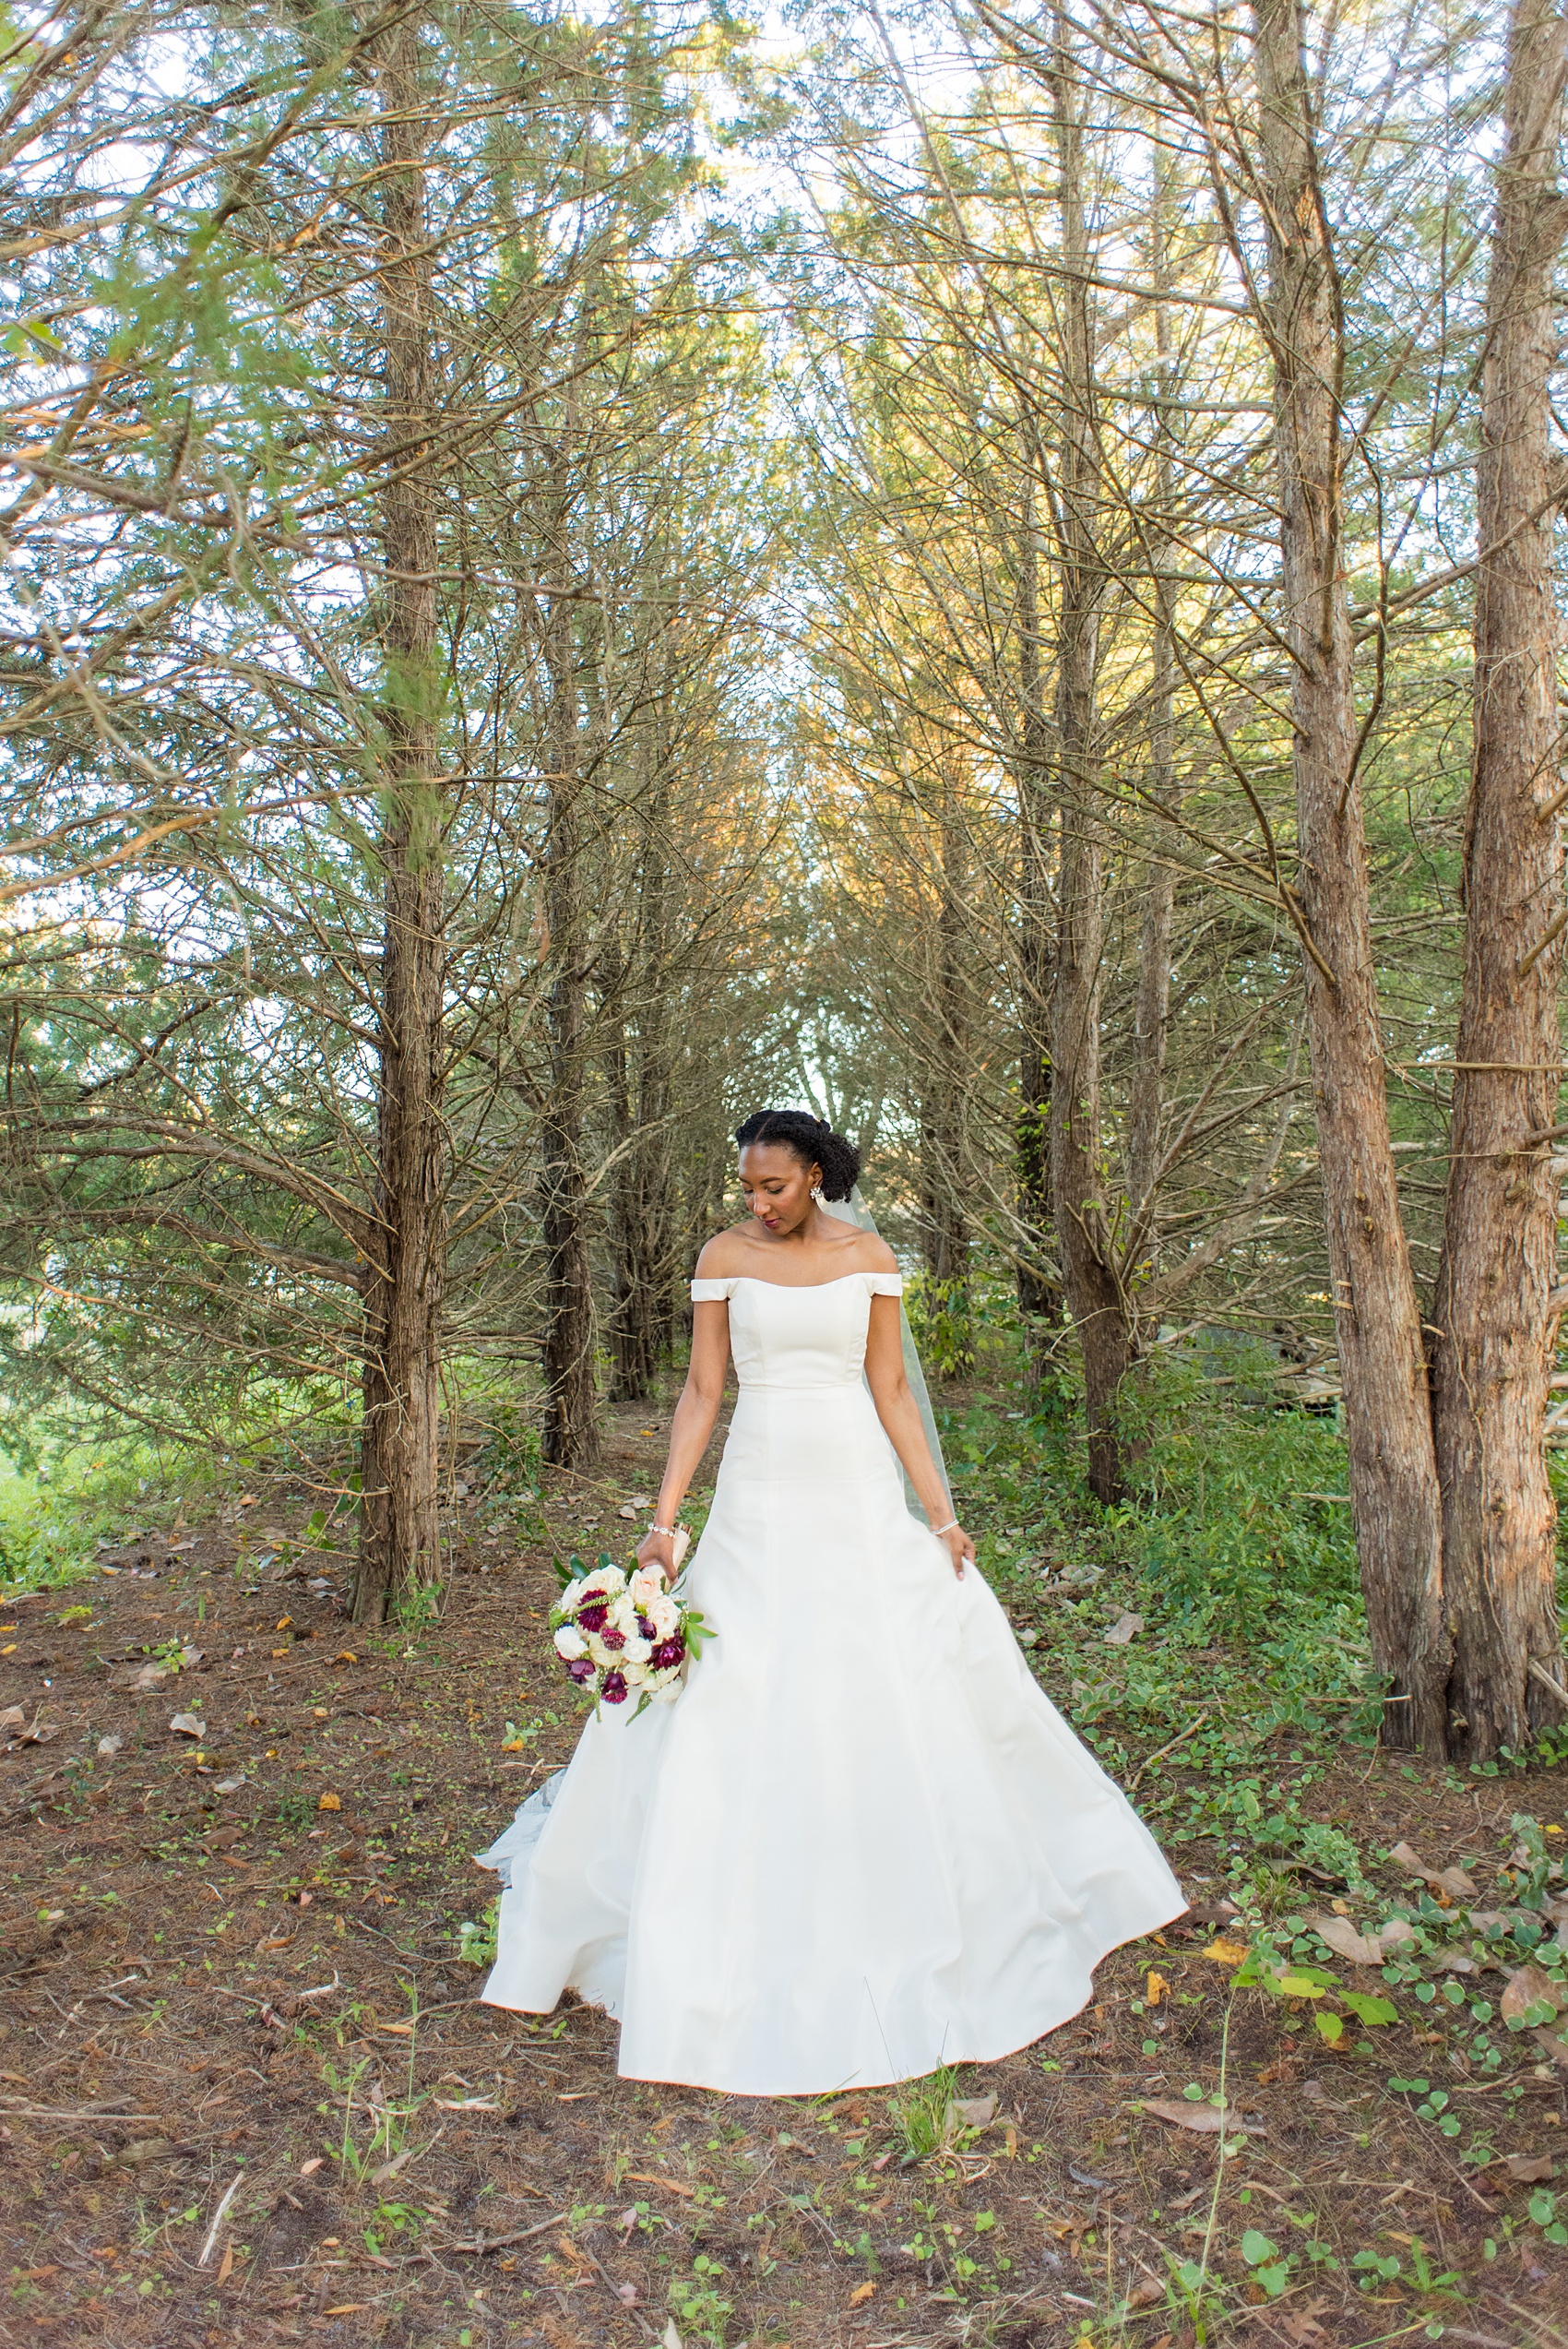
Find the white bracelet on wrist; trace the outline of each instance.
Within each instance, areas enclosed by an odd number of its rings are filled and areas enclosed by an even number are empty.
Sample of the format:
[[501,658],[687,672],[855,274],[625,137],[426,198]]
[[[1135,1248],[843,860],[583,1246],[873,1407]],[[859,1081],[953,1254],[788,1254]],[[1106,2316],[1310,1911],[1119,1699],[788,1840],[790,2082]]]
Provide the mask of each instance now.
[[939,1537],[953,1530],[958,1530],[959,1520],[955,1517],[942,1527],[932,1529],[934,1534]]
[[652,1533],[659,1534],[673,1538],[677,1530],[675,1527],[667,1527],[655,1524],[651,1524],[648,1530]]

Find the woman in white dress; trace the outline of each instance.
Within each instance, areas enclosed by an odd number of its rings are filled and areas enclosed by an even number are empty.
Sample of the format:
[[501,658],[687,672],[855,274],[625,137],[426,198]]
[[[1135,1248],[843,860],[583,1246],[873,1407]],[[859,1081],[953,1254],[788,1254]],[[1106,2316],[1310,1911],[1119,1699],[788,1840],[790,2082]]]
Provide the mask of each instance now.
[[[740,1127],[740,1178],[750,1219],[707,1244],[696,1270],[692,1353],[653,1524],[637,1556],[671,1573],[677,1513],[715,1425],[731,1354],[740,1388],[709,1515],[686,1584],[712,1633],[676,1702],[590,1719],[568,1768],[529,1800],[482,1862],[502,1874],[497,1961],[481,1995],[496,2006],[544,2013],[567,1987],[620,2019],[621,2074],[748,2094],[793,2095],[873,2086],[1015,2051],[1073,2016],[1091,1996],[1093,1968],[1110,1949],[1169,1922],[1185,1902],[1149,1832],[1040,1691],[957,1521],[904,1369],[897,1261],[883,1240],[826,1211],[823,1199],[847,1198],[859,1167],[854,1147],[801,1112],[760,1113]],[[925,1512],[921,1524],[907,1506],[898,1463]]]

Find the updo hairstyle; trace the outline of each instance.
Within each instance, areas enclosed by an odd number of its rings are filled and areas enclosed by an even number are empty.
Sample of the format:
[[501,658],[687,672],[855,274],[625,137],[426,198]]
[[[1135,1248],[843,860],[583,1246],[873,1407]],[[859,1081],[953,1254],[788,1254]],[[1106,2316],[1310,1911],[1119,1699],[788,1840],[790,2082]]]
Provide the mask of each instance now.
[[806,1112],[792,1110],[772,1110],[752,1113],[735,1131],[735,1140],[740,1147],[766,1142],[787,1148],[806,1166],[815,1163],[821,1168],[823,1195],[829,1199],[848,1199],[861,1168],[860,1152],[851,1142]]

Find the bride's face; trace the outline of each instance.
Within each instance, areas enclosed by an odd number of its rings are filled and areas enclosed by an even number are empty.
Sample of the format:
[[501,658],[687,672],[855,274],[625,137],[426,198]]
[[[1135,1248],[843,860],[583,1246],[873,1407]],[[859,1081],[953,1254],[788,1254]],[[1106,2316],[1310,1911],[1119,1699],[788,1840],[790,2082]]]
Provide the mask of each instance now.
[[748,1210],[769,1233],[783,1236],[798,1228],[814,1213],[811,1194],[813,1185],[820,1179],[820,1168],[803,1165],[794,1152],[782,1145],[762,1142],[743,1146],[739,1156],[739,1173],[743,1199]]

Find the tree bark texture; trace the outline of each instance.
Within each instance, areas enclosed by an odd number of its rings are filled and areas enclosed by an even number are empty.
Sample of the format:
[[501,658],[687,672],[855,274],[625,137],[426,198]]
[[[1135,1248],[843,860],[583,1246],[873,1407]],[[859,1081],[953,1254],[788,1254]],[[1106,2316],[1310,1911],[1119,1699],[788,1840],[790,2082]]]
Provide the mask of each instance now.
[[1272,362],[1282,560],[1283,628],[1290,657],[1299,862],[1298,903],[1306,938],[1305,993],[1354,1523],[1374,1659],[1392,1682],[1384,1734],[1389,1744],[1443,1751],[1446,1669],[1442,1612],[1439,1501],[1421,1324],[1396,1184],[1372,952],[1367,854],[1358,780],[1352,646],[1342,567],[1339,388],[1342,351],[1337,284],[1319,195],[1311,98],[1298,0],[1268,0],[1255,11],[1262,198],[1269,234],[1265,326]]
[[611,1184],[612,1314],[609,1331],[613,1400],[640,1400],[650,1392],[659,1362],[672,1335],[671,1289],[678,1238],[668,1115],[672,1091],[671,1043],[667,1029],[669,991],[671,753],[662,696],[652,710],[650,768],[639,810],[635,937],[624,964],[611,1074],[612,1137],[618,1155]]
[[1448,1689],[1449,1752],[1485,1761],[1505,1746],[1518,1752],[1566,1712],[1539,1675],[1562,1681],[1554,1581],[1556,1514],[1541,1445],[1555,1328],[1557,1186],[1544,1137],[1556,1121],[1562,1056],[1559,1019],[1564,883],[1556,662],[1560,631],[1551,579],[1550,384],[1558,349],[1553,278],[1568,220],[1556,182],[1568,18],[1537,0],[1515,0],[1505,93],[1506,146],[1499,174],[1490,270],[1479,469],[1472,770],[1464,853],[1466,936],[1443,1243],[1432,1308],[1433,1415],[1443,1507],[1443,1599],[1454,1646]]
[[[944,774],[938,811],[939,885],[932,997],[931,1080],[922,1115],[922,1249],[929,1276],[936,1282],[962,1293],[969,1273],[970,1233],[964,1194],[968,1094],[972,1055],[964,933],[968,864],[968,839],[953,780]],[[946,1310],[962,1317],[968,1301],[961,1293],[945,1299]]]
[[1111,1258],[1100,1127],[1100,979],[1103,947],[1103,849],[1096,791],[1096,703],[1099,614],[1105,582],[1096,543],[1100,483],[1094,407],[1094,342],[1083,177],[1082,97],[1063,36],[1059,35],[1052,79],[1063,215],[1062,352],[1063,415],[1057,479],[1058,593],[1057,724],[1060,763],[1061,836],[1051,1040],[1051,1157],[1055,1225],[1067,1308],[1081,1345],[1085,1373],[1090,1488],[1103,1503],[1112,1502],[1123,1489],[1123,1456],[1115,1425],[1118,1389],[1133,1357],[1123,1294]]
[[1063,1322],[1063,1298],[1051,1258],[1054,1239],[1050,1151],[1051,1072],[1050,1037],[1054,965],[1054,898],[1051,871],[1056,815],[1050,766],[1039,610],[1039,532],[1035,508],[1038,454],[1028,435],[1021,524],[1018,601],[1018,715],[1016,767],[1020,841],[1019,924],[1020,1093],[1016,1148],[1018,1246],[1016,1275],[1019,1307],[1037,1385],[1049,1379],[1051,1352]]
[[546,1268],[546,1315],[541,1351],[544,1390],[542,1456],[550,1464],[584,1470],[599,1460],[588,1204],[584,1152],[588,1053],[587,1020],[588,956],[580,696],[569,571],[570,459],[562,445],[552,456],[552,594],[545,625],[544,653],[549,683],[549,804],[545,856],[545,904],[555,972],[548,1001],[549,1087],[541,1134],[541,1232]]
[[[1169,824],[1157,815],[1152,833],[1139,949],[1134,1019],[1134,1069],[1129,1107],[1127,1151],[1128,1203],[1134,1227],[1149,1235],[1146,1258],[1152,1271],[1155,1258],[1154,1205],[1169,1031],[1174,927],[1175,879]],[[1143,543],[1155,572],[1149,743],[1150,794],[1158,808],[1174,807],[1177,794],[1173,708],[1175,679],[1174,635],[1175,583],[1170,571],[1170,527],[1177,490],[1170,395],[1175,391],[1173,341],[1169,304],[1160,302],[1156,308],[1157,357],[1161,392],[1155,416],[1155,514]],[[1157,287],[1166,284],[1170,160],[1157,152],[1151,222],[1151,270]]]
[[385,817],[379,847],[385,907],[378,1053],[376,1186],[364,1278],[360,1538],[352,1604],[356,1620],[380,1621],[404,1592],[439,1579],[438,1428],[440,1323],[445,1267],[444,989],[444,793],[438,781],[435,574],[438,563],[435,490],[425,465],[436,431],[422,156],[430,120],[422,104],[418,11],[410,11],[389,35],[379,66],[385,256],[380,280],[386,437],[394,457],[381,507],[386,567]]

